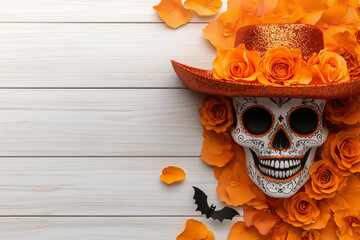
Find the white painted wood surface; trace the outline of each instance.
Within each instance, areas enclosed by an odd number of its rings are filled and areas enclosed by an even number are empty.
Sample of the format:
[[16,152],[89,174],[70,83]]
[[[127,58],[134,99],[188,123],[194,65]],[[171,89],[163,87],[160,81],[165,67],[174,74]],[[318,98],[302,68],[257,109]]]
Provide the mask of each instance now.
[[[192,185],[199,186],[209,195],[209,200],[221,207],[215,191],[217,183],[212,168],[203,163],[199,157],[202,141],[202,129],[199,122],[198,109],[204,96],[186,89],[177,78],[170,65],[171,58],[189,65],[210,69],[216,53],[207,41],[202,38],[202,29],[211,18],[201,18],[193,14],[192,22],[176,30],[167,28],[151,7],[160,1],[136,0],[0,0],[0,239],[12,240],[73,239],[79,240],[107,239],[149,239],[160,240],[174,239],[183,229],[187,218],[195,218],[204,222],[215,233],[216,239],[226,239],[230,226],[240,218],[223,224],[207,220],[194,210]],[[162,168],[169,165],[181,166],[186,172],[187,176],[184,182],[169,187],[159,180]]]
[[[0,21],[3,22],[158,22],[162,22],[155,11],[151,10],[153,6],[158,4],[161,0],[0,0]],[[195,13],[193,11],[191,22],[206,22],[217,17],[200,17]],[[222,9],[226,9],[226,2],[225,2]]]
[[0,156],[199,156],[202,143],[202,128],[199,122],[198,108],[200,107],[203,95],[184,89],[62,89],[5,89],[0,91]]
[[[53,158],[49,157],[41,158],[0,158],[1,173],[0,177],[1,195],[0,211],[2,215],[71,215],[84,216],[88,215],[109,216],[200,216],[200,212],[195,212],[196,207],[192,198],[194,193],[192,186],[197,186],[208,194],[209,202],[214,202],[219,209],[223,206],[218,200],[216,193],[217,181],[213,174],[213,168],[208,166],[198,157],[89,157],[77,158],[63,157]],[[183,182],[169,186],[160,181],[159,177],[163,168],[170,165],[180,166],[185,171],[187,176]]]
[[[45,217],[39,218],[29,217],[27,218],[0,218],[0,238],[8,240],[23,240],[27,239],[46,240],[77,240],[81,239],[92,240],[142,240],[146,239],[165,240],[176,239],[176,236],[182,232],[185,226],[186,220],[189,218],[183,217],[145,217],[141,218],[135,217],[120,218],[108,217],[79,217],[81,218],[72,217],[53,218]],[[216,239],[226,239],[229,231],[233,223],[227,222],[222,224],[201,218],[196,218],[192,217],[191,219],[199,220],[205,223],[209,229],[213,231]]]
[[[190,24],[173,31],[161,23],[130,23],[89,24],[69,23],[64,24],[56,23],[8,23],[0,24],[0,87],[80,87],[84,88],[95,87],[135,87],[139,88],[160,87],[184,87],[175,74],[170,63],[171,59],[196,67],[212,69],[212,62],[216,56],[216,52],[202,36],[202,30],[207,24]],[[147,10],[153,12],[152,8]]]

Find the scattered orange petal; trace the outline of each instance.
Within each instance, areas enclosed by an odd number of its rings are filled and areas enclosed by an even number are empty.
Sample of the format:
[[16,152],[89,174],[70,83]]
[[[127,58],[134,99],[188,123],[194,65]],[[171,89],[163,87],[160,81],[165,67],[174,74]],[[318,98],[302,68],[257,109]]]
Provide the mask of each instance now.
[[224,167],[219,177],[217,189],[217,193],[220,200],[225,202],[229,205],[237,206],[241,205],[248,204],[257,208],[264,208],[265,196],[266,196],[254,183],[249,177],[247,173],[246,166],[246,161],[243,149],[236,146],[234,159],[228,164]]
[[178,234],[177,240],[215,240],[214,235],[211,231],[208,230],[207,226],[203,224],[204,223],[192,219],[188,219],[186,223],[186,226],[183,232],[179,235]]
[[254,209],[252,208],[245,207],[243,217],[245,222],[247,226],[255,226],[262,235],[265,235],[269,233],[269,232],[279,220],[280,218],[274,213],[270,211]]
[[235,37],[238,30],[240,28],[247,25],[261,23],[260,19],[253,15],[248,15],[243,12],[242,9],[235,7],[231,7],[225,12],[220,15],[217,20],[210,22],[203,30],[203,34],[204,38],[210,41],[212,45],[216,48],[222,48],[224,49],[233,48],[235,43]]
[[190,9],[195,11],[198,15],[203,16],[210,16],[215,14],[218,13],[222,5],[222,1],[220,0],[187,0],[184,2],[184,6],[186,9]]
[[162,20],[170,27],[174,29],[186,23],[190,20],[191,16],[191,10],[187,9],[185,9],[181,1],[182,0],[161,0],[160,4],[157,5],[152,8],[156,11],[157,11]]
[[222,167],[232,160],[234,156],[233,145],[235,144],[230,134],[226,132],[217,133],[213,131],[208,131],[204,130],[203,135],[204,138],[203,145],[200,156],[202,160],[208,164],[213,166]]
[[294,23],[306,15],[306,13],[298,3],[294,0],[279,0],[275,9],[274,10],[272,15],[263,15],[262,19],[264,23]]
[[185,172],[180,168],[172,166],[168,166],[170,167],[167,167],[162,170],[162,174],[160,177],[160,179],[164,182],[168,184],[170,184],[184,180],[185,176]]
[[245,223],[240,221],[234,224],[231,229],[228,236],[228,240],[237,240],[241,239],[248,240],[259,240],[263,239],[255,227],[246,227]]

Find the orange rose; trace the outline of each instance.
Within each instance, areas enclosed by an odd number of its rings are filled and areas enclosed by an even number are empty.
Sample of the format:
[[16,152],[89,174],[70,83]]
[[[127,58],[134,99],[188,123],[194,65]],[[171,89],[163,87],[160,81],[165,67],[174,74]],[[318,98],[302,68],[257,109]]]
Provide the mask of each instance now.
[[216,133],[213,131],[206,131],[206,129],[203,133],[204,140],[203,145],[200,156],[207,164],[219,167],[222,167],[228,163],[234,156],[233,146],[233,142],[232,138],[229,133],[223,132],[225,133]]
[[264,59],[261,63],[262,74],[258,76],[258,81],[264,84],[280,84],[284,85],[299,84],[309,84],[311,81],[311,73],[306,64],[305,61],[301,60],[301,51],[297,49],[298,50],[292,50],[285,47],[277,47],[267,51]]
[[225,132],[229,126],[233,125],[233,119],[232,108],[230,102],[226,98],[221,96],[215,97],[206,97],[199,111],[201,119],[200,120],[203,127],[207,130],[213,130],[218,133],[221,132]]
[[314,163],[311,167],[310,171],[311,179],[305,185],[305,192],[312,198],[319,200],[325,198],[331,198],[335,196],[338,191],[341,191],[346,184],[346,178],[340,174],[336,171],[336,167],[328,160],[321,160]]
[[325,227],[331,215],[330,209],[325,202],[318,202],[311,198],[304,192],[299,192],[290,198],[286,198],[283,202],[283,206],[277,209],[278,214],[284,221],[289,223],[296,227],[301,227],[306,230],[315,229],[321,229]]
[[314,54],[308,61],[312,74],[313,81],[310,83],[314,84],[333,83],[338,82],[342,82],[350,80],[349,73],[347,68],[347,64],[344,58],[339,55],[339,54],[332,52],[321,50],[319,54],[314,53]]
[[360,96],[353,96],[348,98],[336,99],[328,100],[326,103],[324,117],[333,124],[337,125],[344,124],[348,125],[352,125],[356,124],[360,122]]
[[229,205],[237,206],[251,203],[258,206],[259,208],[264,206],[260,203],[264,203],[266,199],[265,195],[252,181],[248,176],[246,169],[246,162],[244,150],[240,147],[236,147],[235,154],[233,161],[226,165],[222,171],[218,181],[217,191],[219,199]]
[[250,51],[246,50],[244,44],[240,44],[237,48],[223,49],[217,49],[217,57],[213,63],[213,76],[218,79],[224,79],[232,81],[255,81],[258,74],[260,74],[259,69],[260,57],[260,53],[256,51]]
[[350,130],[351,131],[340,131],[337,133],[328,135],[328,138],[321,148],[321,157],[324,159],[332,159],[340,170],[343,175],[349,175],[352,173],[360,172],[360,138],[359,134],[357,134]]
[[347,240],[360,239],[360,212],[355,212],[350,210],[352,209],[348,209],[346,210],[338,211],[334,213],[334,218],[335,222],[338,227],[337,234],[340,240]]
[[360,69],[359,56],[354,52],[352,52],[344,48],[342,48],[336,52],[338,54],[344,58],[347,64],[348,72],[349,70],[349,76],[351,80],[360,78]]

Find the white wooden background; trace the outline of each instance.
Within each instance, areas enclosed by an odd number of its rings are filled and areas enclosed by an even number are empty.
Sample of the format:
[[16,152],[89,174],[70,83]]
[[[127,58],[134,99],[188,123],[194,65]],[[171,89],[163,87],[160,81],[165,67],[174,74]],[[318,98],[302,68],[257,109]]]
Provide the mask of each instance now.
[[[174,239],[183,229],[188,218],[200,219],[215,233],[216,239],[226,239],[232,222],[220,223],[207,220],[196,212],[192,198],[194,185],[204,189],[209,196],[209,201],[219,204],[215,191],[217,183],[211,169],[198,158],[202,142],[202,130],[199,122],[198,109],[204,96],[186,89],[180,82],[172,70],[170,58],[197,67],[210,68],[216,53],[202,35],[202,29],[211,18],[192,17],[191,23],[176,30],[172,30],[165,26],[152,7],[160,0],[0,0],[0,240],[91,239],[144,239],[165,240]],[[158,179],[162,169],[169,165],[181,166],[188,175],[183,183],[167,186]]]

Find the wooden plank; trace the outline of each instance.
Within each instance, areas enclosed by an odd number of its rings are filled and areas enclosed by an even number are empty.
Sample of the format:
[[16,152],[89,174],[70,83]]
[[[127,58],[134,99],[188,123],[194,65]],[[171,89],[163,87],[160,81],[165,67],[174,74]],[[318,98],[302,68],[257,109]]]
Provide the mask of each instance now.
[[[139,240],[149,239],[164,240],[175,239],[184,230],[186,222],[188,218],[183,217],[161,218],[138,218],[134,217],[120,218],[94,218],[90,217],[74,218],[36,218],[31,217],[27,218],[0,218],[0,238],[8,240],[34,240],[50,240],[48,239],[56,240],[60,239],[73,240]],[[216,222],[202,218],[190,218],[201,221],[207,225],[208,229],[214,232],[216,240],[227,239],[228,233],[232,225],[235,221],[222,223]]]
[[[1,173],[0,178],[0,185],[1,197],[0,212],[1,216],[43,215],[100,216],[200,216],[200,213],[195,211],[196,207],[193,198],[194,191],[192,186],[196,186],[203,190],[209,197],[209,203],[215,203],[219,209],[224,205],[218,199],[216,192],[217,181],[213,175],[213,168],[205,164],[200,158],[188,157],[152,157],[146,158],[128,157],[120,158],[0,158]],[[172,185],[167,185],[160,181],[159,177],[163,168],[170,165],[181,167],[186,173],[185,181]]]
[[[157,13],[153,10],[153,6],[158,4],[161,0],[134,0],[130,1],[118,0],[73,0],[69,1],[57,0],[1,0],[0,17],[0,21],[7,22],[162,22]],[[191,22],[204,22],[215,19],[218,16],[212,17],[199,17],[193,11]],[[226,9],[226,1],[224,1],[224,5],[222,9]]]
[[202,36],[202,29],[206,24],[193,24],[177,30],[171,30],[160,24],[0,24],[0,87],[108,87],[184,87],[173,71],[170,61],[172,59],[194,66],[210,69],[213,60],[216,56],[216,52]]
[[49,90],[13,90],[0,90],[0,156],[199,156],[202,143],[202,128],[199,121],[198,109],[201,105],[202,95],[186,89],[137,89],[101,90],[97,89]]

